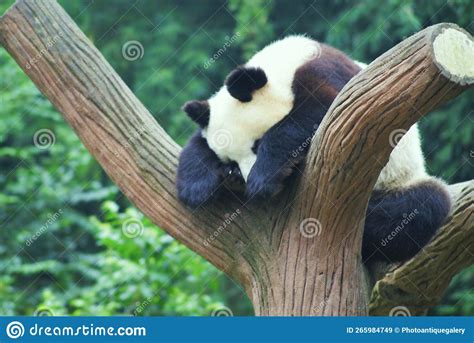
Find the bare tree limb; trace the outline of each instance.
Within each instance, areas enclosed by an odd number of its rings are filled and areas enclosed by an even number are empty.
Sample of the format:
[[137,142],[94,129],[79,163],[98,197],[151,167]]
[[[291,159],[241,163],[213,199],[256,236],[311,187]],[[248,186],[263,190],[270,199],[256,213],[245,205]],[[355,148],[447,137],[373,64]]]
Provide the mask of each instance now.
[[395,308],[401,306],[406,307],[411,315],[424,315],[428,309],[438,304],[442,297],[452,278],[464,268],[474,263],[474,181],[452,186],[457,194],[455,198],[455,205],[451,216],[433,239],[422,251],[409,261],[390,272],[377,282],[373,290],[370,306],[370,315],[387,315]]
[[[291,216],[290,223],[298,223],[308,217],[318,221],[321,233],[312,240],[305,240],[298,235],[298,227],[282,227],[281,241],[289,242],[289,246],[283,245],[282,257],[290,260],[283,275],[299,281],[293,291],[277,295],[287,297],[287,303],[293,303],[294,298],[303,299],[301,303],[317,307],[318,313],[326,315],[338,314],[349,315],[361,314],[367,301],[364,275],[360,258],[361,244],[367,204],[376,181],[394,146],[390,144],[390,133],[401,129],[406,131],[421,117],[439,105],[455,97],[474,82],[474,75],[454,75],[440,56],[438,49],[450,49],[450,45],[440,47],[439,43],[447,32],[453,31],[472,41],[472,37],[465,31],[452,24],[439,24],[425,29],[405,40],[374,61],[371,65],[356,76],[344,87],[331,106],[313,140],[304,175],[300,187],[302,192]],[[305,308],[305,314],[309,313],[310,308]],[[467,60],[459,63],[471,63]]]
[[223,222],[225,211],[234,211],[239,205],[231,203],[226,206],[210,207],[205,211],[191,213],[178,202],[175,193],[175,174],[180,148],[157,123],[148,111],[134,95],[99,52],[90,42],[59,5],[54,1],[19,1],[1,18],[0,33],[3,45],[44,94],[64,116],[87,148],[98,161],[107,173],[133,203],[159,226],[220,268],[226,270],[232,269],[235,257],[235,241],[240,239],[238,233],[226,231],[211,242],[208,248],[204,243]]
[[[0,41],[25,72],[63,115],[84,144],[127,197],[155,223],[242,284],[253,302],[257,315],[363,315],[367,313],[369,296],[360,255],[362,231],[367,203],[378,175],[390,155],[389,134],[396,129],[407,129],[423,115],[438,105],[456,96],[474,82],[473,75],[463,75],[437,52],[436,39],[449,29],[461,33],[465,39],[473,40],[470,35],[453,24],[441,24],[426,29],[404,41],[378,59],[351,81],[335,100],[313,141],[303,178],[294,182],[289,192],[267,204],[246,204],[231,198],[227,203],[215,203],[193,213],[178,202],[175,191],[175,175],[180,148],[163,130],[59,5],[53,0],[19,0],[0,20]],[[229,224],[225,216],[237,212]],[[307,235],[307,228],[315,230],[316,235]]]

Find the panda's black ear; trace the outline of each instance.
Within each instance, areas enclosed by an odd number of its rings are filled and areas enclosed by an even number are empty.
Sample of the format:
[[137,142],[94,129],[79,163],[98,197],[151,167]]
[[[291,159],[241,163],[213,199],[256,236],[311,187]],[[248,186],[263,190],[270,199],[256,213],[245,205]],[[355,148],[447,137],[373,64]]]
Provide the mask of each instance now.
[[260,68],[239,66],[239,67],[232,71],[227,77],[224,84],[225,84],[231,96],[237,99],[242,102],[248,102],[252,100],[252,95],[253,91],[261,88],[266,85],[267,81],[267,77],[264,71]]
[[202,128],[207,127],[209,123],[210,111],[209,103],[206,100],[202,101],[196,100],[186,102],[182,107],[182,110],[187,113],[188,116]]

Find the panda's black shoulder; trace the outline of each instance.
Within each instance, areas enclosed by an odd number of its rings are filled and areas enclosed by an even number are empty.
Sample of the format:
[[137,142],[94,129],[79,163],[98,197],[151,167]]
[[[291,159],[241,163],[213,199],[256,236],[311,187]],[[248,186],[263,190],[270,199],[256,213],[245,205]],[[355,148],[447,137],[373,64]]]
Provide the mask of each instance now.
[[325,103],[331,103],[339,92],[350,79],[358,73],[361,69],[354,61],[341,51],[328,45],[320,43],[320,49],[314,58],[305,63],[297,69],[295,73],[292,87],[297,101],[299,98],[316,97]]

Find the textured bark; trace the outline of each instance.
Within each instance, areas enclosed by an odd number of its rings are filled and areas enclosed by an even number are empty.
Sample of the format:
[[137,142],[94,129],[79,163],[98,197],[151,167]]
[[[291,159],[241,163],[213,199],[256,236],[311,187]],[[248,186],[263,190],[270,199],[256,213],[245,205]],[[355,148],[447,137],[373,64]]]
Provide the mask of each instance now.
[[[236,199],[210,205],[204,209],[193,212],[178,203],[175,190],[175,175],[180,148],[163,130],[59,5],[53,0],[24,0],[16,3],[0,20],[0,41],[27,74],[63,115],[84,144],[127,197],[156,224],[242,284],[253,302],[257,315],[366,315],[368,310],[369,293],[360,256],[361,242],[366,206],[376,180],[392,149],[389,137],[394,130],[407,129],[428,111],[459,94],[474,80],[454,77],[434,60],[432,40],[446,27],[459,28],[449,24],[441,24],[426,29],[404,41],[382,56],[349,82],[334,102],[313,141],[305,171],[286,194],[268,204],[245,204]],[[446,225],[443,231],[459,226],[458,220]],[[426,278],[436,279],[439,275],[427,271]],[[472,207],[464,208],[460,210],[472,213]],[[450,244],[442,249],[454,249]],[[466,258],[458,263],[468,263]]]

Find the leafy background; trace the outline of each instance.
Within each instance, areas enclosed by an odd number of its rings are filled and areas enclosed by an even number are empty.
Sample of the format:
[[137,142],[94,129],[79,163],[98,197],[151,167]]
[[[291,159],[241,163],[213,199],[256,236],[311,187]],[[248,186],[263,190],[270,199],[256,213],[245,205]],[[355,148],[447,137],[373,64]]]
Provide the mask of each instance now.
[[[236,315],[252,315],[250,303],[240,288],[209,264],[158,229],[138,212],[111,182],[56,111],[38,91],[4,50],[0,51],[0,315],[55,314],[62,315],[208,315],[217,308],[227,307]],[[369,62],[408,36],[429,25],[443,21],[454,22],[473,33],[474,2],[467,0],[440,1],[388,0],[382,5],[377,1],[248,1],[244,0],[216,1],[165,1],[97,0],[62,1],[62,5],[160,123],[182,145],[196,127],[178,110],[186,100],[206,97],[218,89],[228,72],[270,41],[292,33],[304,33],[340,48],[355,59]],[[421,121],[424,148],[430,172],[453,183],[473,178],[474,91],[470,90]],[[434,315],[474,315],[474,268],[470,267],[455,278],[441,304],[429,312]],[[33,143],[34,132],[45,128],[54,132],[55,144],[48,150],[38,149]],[[134,61],[124,59],[121,48],[131,40],[139,41],[144,49],[143,57]],[[144,233],[136,238],[126,237],[122,231],[123,223],[132,219],[142,221]],[[207,62],[237,32],[239,38],[211,64]],[[1,13],[13,2],[9,0],[0,5]],[[60,215],[51,224],[47,221],[59,211]]]

